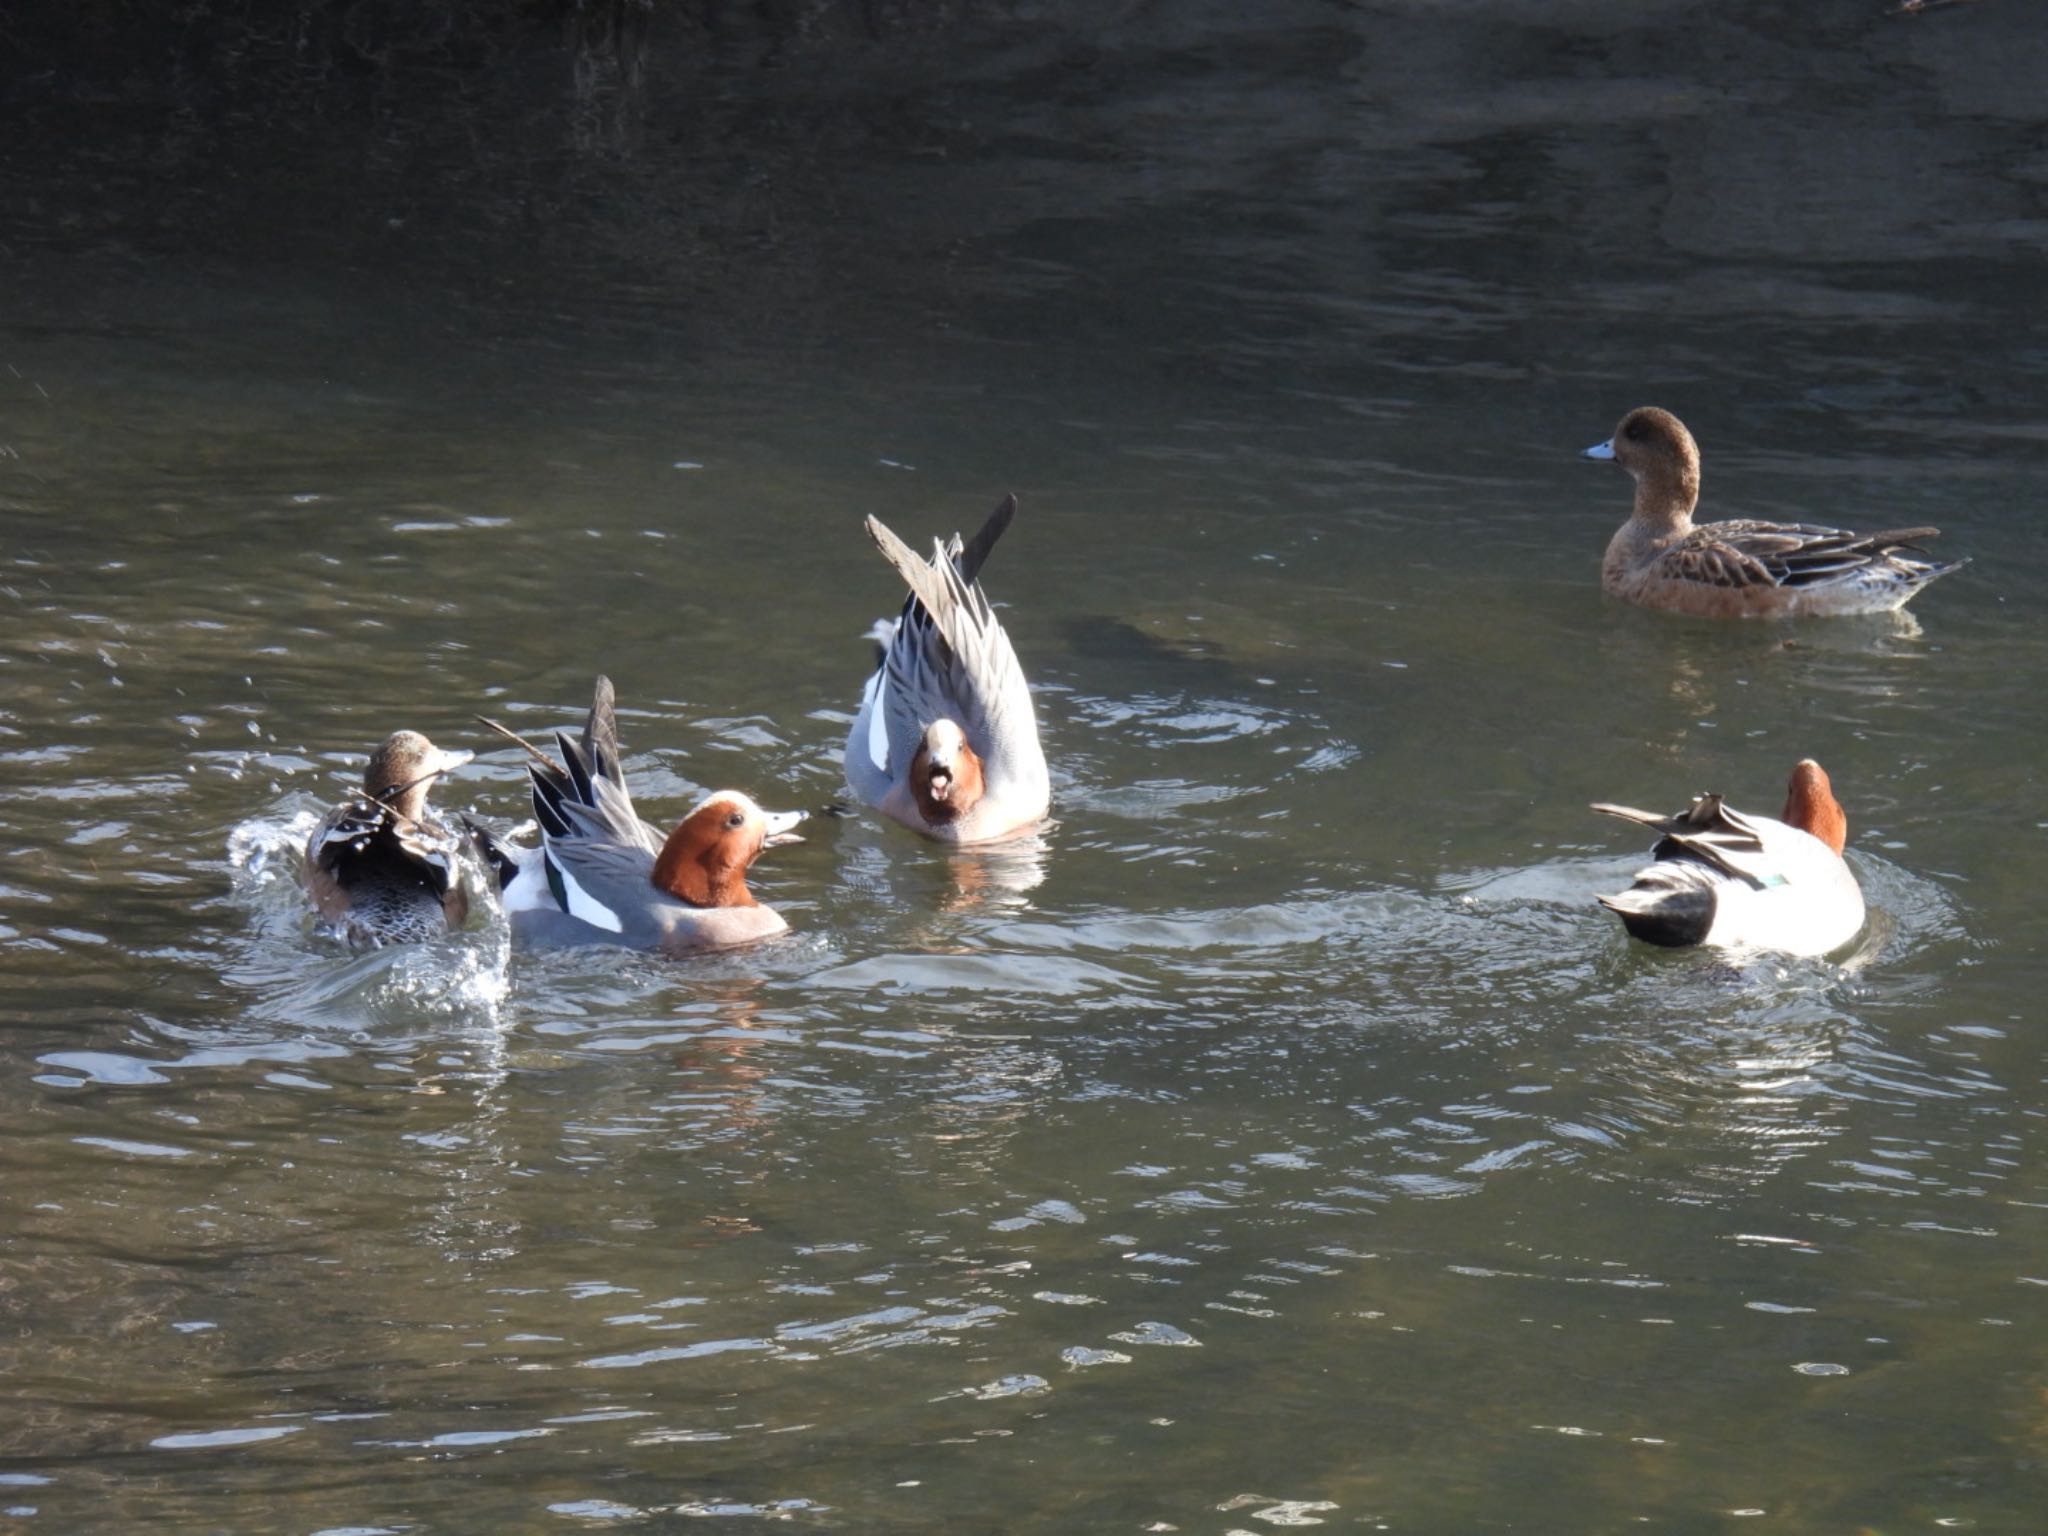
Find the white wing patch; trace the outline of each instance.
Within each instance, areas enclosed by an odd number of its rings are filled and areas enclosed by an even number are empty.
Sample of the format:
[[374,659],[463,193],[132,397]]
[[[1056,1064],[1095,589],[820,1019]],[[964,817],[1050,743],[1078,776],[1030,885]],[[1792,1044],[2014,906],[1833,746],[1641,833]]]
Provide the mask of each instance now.
[[888,730],[885,710],[881,708],[879,699],[885,679],[885,668],[877,668],[864,687],[862,709],[868,723],[866,750],[869,758],[878,772],[887,773],[889,769],[888,750]]
[[567,913],[595,927],[616,933],[622,932],[622,923],[617,913],[592,896],[577,884],[566,868],[552,858],[546,863],[553,880],[558,880]]

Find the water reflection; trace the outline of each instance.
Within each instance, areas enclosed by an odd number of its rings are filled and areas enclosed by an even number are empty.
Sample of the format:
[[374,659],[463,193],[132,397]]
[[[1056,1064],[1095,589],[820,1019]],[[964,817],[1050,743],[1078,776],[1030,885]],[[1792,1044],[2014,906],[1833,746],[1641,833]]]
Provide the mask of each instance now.
[[1050,829],[998,843],[963,848],[947,859],[954,892],[943,902],[941,911],[958,912],[989,908],[1018,908],[1028,905],[1027,894],[1046,881],[1050,851]]

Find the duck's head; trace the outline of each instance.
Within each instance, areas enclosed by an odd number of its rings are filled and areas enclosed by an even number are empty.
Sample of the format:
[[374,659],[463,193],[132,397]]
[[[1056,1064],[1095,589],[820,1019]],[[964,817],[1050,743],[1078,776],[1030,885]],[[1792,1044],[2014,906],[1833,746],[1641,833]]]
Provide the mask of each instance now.
[[1585,458],[1618,462],[1635,480],[1637,515],[1688,517],[1698,500],[1701,480],[1699,450],[1690,432],[1676,416],[1658,407],[1644,406],[1631,411],[1622,418],[1609,440],[1584,450]]
[[1816,761],[1807,758],[1797,764],[1791,774],[1782,821],[1815,837],[1840,855],[1845,847],[1847,831],[1846,812],[1833,794],[1829,777]]
[[926,822],[934,826],[956,821],[978,803],[984,790],[982,761],[957,723],[947,718],[929,724],[910,764],[911,791]]
[[769,814],[743,793],[723,790],[710,796],[690,813],[669,836],[650,875],[654,885],[684,901],[703,908],[758,905],[745,883],[746,870],[766,847],[803,840],[792,830],[806,815],[801,811]]
[[370,796],[409,820],[418,820],[423,814],[432,779],[472,760],[474,754],[468,750],[441,750],[422,734],[408,729],[393,733],[372,752],[362,785]]

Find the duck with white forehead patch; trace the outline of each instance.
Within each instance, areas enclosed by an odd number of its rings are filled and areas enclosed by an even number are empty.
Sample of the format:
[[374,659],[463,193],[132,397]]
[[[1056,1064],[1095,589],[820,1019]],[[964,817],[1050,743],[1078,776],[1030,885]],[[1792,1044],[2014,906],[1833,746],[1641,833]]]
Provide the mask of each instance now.
[[845,748],[845,775],[857,798],[882,814],[932,839],[957,844],[985,842],[1029,829],[1046,817],[1051,786],[1030,691],[1014,651],[978,580],[981,567],[1017,510],[1013,495],[998,506],[972,540],[935,540],[931,558],[923,560],[875,517],[865,520],[868,534],[911,590],[897,619],[876,625],[882,658],[868,681]]
[[463,926],[468,914],[468,893],[462,881],[458,838],[430,814],[426,801],[433,779],[472,760],[471,752],[442,750],[417,731],[401,730],[393,733],[372,752],[358,795],[331,810],[312,831],[305,848],[307,888],[321,916],[355,949],[424,940]]
[[751,942],[787,930],[782,916],[758,902],[746,885],[747,870],[766,847],[802,840],[793,830],[805,812],[767,813],[743,793],[725,789],[707,797],[668,834],[637,816],[622,774],[612,683],[600,675],[580,743],[558,732],[561,765],[495,722],[484,722],[526,747],[534,814],[542,833],[538,848],[516,848],[472,823],[470,829],[496,874],[515,941],[533,947],[610,944],[675,956]]
[[1695,525],[1692,517],[1700,495],[1700,454],[1692,435],[1677,417],[1657,407],[1641,407],[1626,414],[1610,439],[1585,450],[1583,457],[1617,462],[1631,475],[1635,485],[1632,515],[1612,537],[1603,560],[1602,585],[1609,594],[1646,606],[1708,617],[1798,617],[1898,610],[1930,582],[1968,562],[1937,562],[1918,547],[1939,530],[1922,526],[1866,535],[1824,526],[1741,520]]
[[1662,834],[1652,850],[1654,862],[1638,873],[1628,890],[1598,898],[1640,940],[1668,947],[1707,946],[1762,949],[1803,956],[1827,955],[1850,944],[1865,926],[1865,906],[1856,878],[1842,857],[1848,820],[1821,765],[1808,758],[1794,766],[1780,820],[1733,811],[1717,793],[1699,796],[1686,811],[1668,816],[1600,803],[1592,809],[1646,826]]

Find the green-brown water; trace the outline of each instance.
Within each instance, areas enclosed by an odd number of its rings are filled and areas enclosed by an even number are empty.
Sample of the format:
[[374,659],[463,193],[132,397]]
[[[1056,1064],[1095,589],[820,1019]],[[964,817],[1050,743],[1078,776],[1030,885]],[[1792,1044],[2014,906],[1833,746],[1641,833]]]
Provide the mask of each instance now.
[[[462,189],[268,207],[278,168],[11,146],[0,226],[0,989],[0,1531],[356,1532],[795,1528],[870,1532],[1881,1532],[2038,1529],[2048,1440],[2048,1103],[2040,1014],[2043,519],[2044,30],[2013,0],[1904,17],[1834,0],[1810,15],[1739,6],[1429,6],[1140,9],[830,69],[728,78],[715,142],[652,194],[654,149],[530,233],[464,220]],[[506,823],[524,814],[519,762],[470,726],[476,709],[534,733],[578,720],[597,670],[617,679],[634,789],[655,816],[728,784],[779,807],[829,801],[874,619],[901,596],[859,529],[871,511],[914,540],[974,523],[1008,489],[1023,510],[986,576],[1038,689],[1059,820],[1038,846],[954,859],[864,818],[823,821],[757,867],[789,938],[685,966],[614,954],[515,957],[492,924],[427,949],[354,957],[312,931],[292,846],[396,725],[483,752],[437,799]],[[1720,627],[1621,608],[1596,589],[1627,482],[1576,454],[1640,402],[1676,409],[1702,439],[1710,511],[1865,526],[1934,523],[1969,565],[1896,622]],[[1729,962],[1632,948],[1593,903],[1644,851],[1589,800],[1677,805],[1705,787],[1768,811],[1806,754],[1833,772],[1875,921],[1849,964]]]

